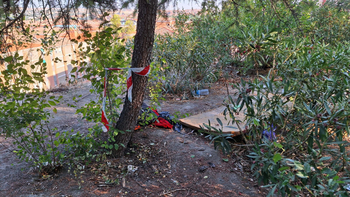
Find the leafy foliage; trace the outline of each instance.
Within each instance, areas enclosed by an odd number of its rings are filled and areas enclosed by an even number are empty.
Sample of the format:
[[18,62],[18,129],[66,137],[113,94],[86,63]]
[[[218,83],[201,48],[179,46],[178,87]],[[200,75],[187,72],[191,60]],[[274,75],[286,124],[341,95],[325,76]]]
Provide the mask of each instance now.
[[[47,166],[55,167],[60,164],[62,157],[61,153],[57,150],[58,145],[54,141],[52,137],[53,133],[47,125],[50,114],[45,108],[52,108],[54,113],[57,110],[53,107],[59,102],[60,98],[53,96],[48,96],[43,87],[45,82],[44,77],[46,73],[46,63],[43,62],[44,57],[42,52],[37,62],[31,63],[30,60],[25,60],[17,51],[12,54],[2,54],[6,56],[0,57],[4,64],[0,77],[0,90],[1,94],[0,99],[0,124],[1,132],[5,133],[6,137],[14,139],[14,143],[18,149],[15,153],[22,159],[32,162],[41,168]],[[50,46],[44,43],[43,48],[43,52],[51,50]],[[46,141],[49,137],[49,143]]]
[[[89,60],[81,58],[79,62],[80,68],[73,69],[72,73],[77,72],[86,72],[86,74],[82,77],[90,81],[93,87],[90,91],[100,96],[98,102],[92,101],[83,107],[77,110],[78,113],[82,113],[84,118],[89,121],[98,122],[100,121],[103,92],[103,82],[105,75],[105,68],[124,68],[128,67],[131,60],[130,55],[126,50],[126,47],[121,43],[125,42],[116,35],[118,30],[111,28],[107,28],[102,31],[96,33],[96,36],[92,36],[88,31],[85,31],[85,42],[87,47],[80,45],[79,49],[80,57],[89,57]],[[119,117],[118,109],[123,103],[123,99],[121,95],[125,92],[125,87],[127,72],[126,74],[127,69],[114,72],[108,72],[107,91],[108,100],[106,102],[106,112],[109,116],[111,124],[115,124]],[[77,42],[75,39],[73,42]],[[71,63],[77,63],[76,61]]]
[[131,36],[129,35],[136,31],[136,26],[135,26],[133,21],[131,20],[126,20],[124,29],[123,30],[123,34],[126,36]]
[[120,27],[121,25],[121,18],[118,14],[114,14],[111,19],[110,21],[113,26],[114,29],[116,29]]
[[[316,196],[347,196],[343,186],[350,181],[347,176],[349,161],[347,151],[349,144],[346,137],[349,133],[349,58],[349,13],[339,7],[344,1],[330,3],[320,7],[310,1],[293,2],[289,1],[249,1],[226,2],[222,10],[211,4],[206,4],[202,12],[196,16],[181,14],[176,18],[175,31],[173,35],[158,36],[155,43],[151,79],[150,95],[154,100],[154,104],[158,103],[161,96],[161,86],[165,92],[178,93],[207,86],[221,77],[234,67],[246,71],[252,69],[267,68],[271,69],[268,75],[247,82],[243,80],[234,86],[239,90],[237,99],[230,98],[226,105],[226,112],[233,125],[238,123],[235,117],[236,112],[245,113],[248,133],[244,140],[253,144],[250,155],[253,163],[252,167],[259,182],[270,189],[269,197],[277,193],[283,196],[294,196],[301,192]],[[17,53],[0,56],[7,69],[1,71],[0,123],[1,132],[14,139],[18,149],[16,153],[25,160],[30,161],[42,168],[49,166],[53,168],[62,164],[66,159],[75,162],[107,155],[95,150],[101,147],[107,150],[118,149],[118,144],[112,145],[114,137],[106,141],[94,141],[103,132],[97,125],[86,134],[72,131],[57,133],[47,127],[47,121],[50,115],[45,109],[56,105],[60,99],[55,97],[49,97],[40,87],[47,69],[42,56],[37,63],[32,64]],[[113,67],[126,68],[131,62],[130,56],[133,46],[118,38],[119,28],[104,28],[93,37],[88,31],[84,32],[85,45],[81,42],[79,46],[80,59],[71,63],[79,65],[71,71],[85,72],[84,78],[91,81],[93,87],[91,91],[101,96],[97,102],[93,101],[77,111],[88,121],[99,122],[101,115],[101,105],[105,68]],[[119,108],[122,103],[125,91],[126,75],[125,71],[108,72],[108,91],[107,112],[111,121],[111,137],[123,132],[112,129],[119,118]],[[214,132],[208,138],[225,153],[232,151],[228,140],[232,137],[222,133],[222,129],[212,128],[210,124],[203,126]],[[263,137],[262,132],[275,127],[276,139]],[[43,42],[45,52],[49,52],[54,41],[47,35],[47,42]],[[28,67],[37,71],[27,72]],[[223,122],[217,120],[221,127]]]
[[[349,38],[343,27],[349,25],[347,13],[328,5],[319,8],[311,2],[302,1],[298,4],[288,5],[278,2],[268,5],[252,4],[246,1],[246,7],[237,7],[233,6],[228,10],[237,12],[227,12],[242,20],[233,23],[229,30],[234,30],[237,38],[236,43],[236,65],[244,65],[244,69],[265,66],[271,68],[268,76],[263,76],[247,82],[243,80],[233,86],[239,91],[237,99],[229,98],[226,111],[232,125],[236,124],[235,116],[237,112],[246,114],[247,126],[244,130],[249,130],[246,141],[254,145],[249,156],[253,159],[252,169],[261,184],[270,189],[269,197],[277,193],[283,196],[294,196],[301,192],[316,196],[348,196],[343,186],[349,182],[348,173],[349,158],[346,152],[350,145],[345,136],[349,135],[348,120],[349,113],[348,109],[349,102],[348,95],[349,79],[348,75],[349,67]],[[229,150],[224,143],[229,137],[219,133],[211,136],[223,151]],[[272,138],[265,138],[262,132],[269,128],[276,128],[276,141]],[[252,12],[242,12],[248,8]],[[272,22],[262,23],[269,20]]]
[[[349,179],[345,176],[349,159],[346,153],[346,147],[350,144],[343,137],[349,132],[348,123],[348,110],[349,101],[347,95],[349,80],[347,72],[349,70],[348,45],[341,47],[334,47],[318,43],[310,47],[309,39],[302,39],[296,44],[292,41],[285,41],[278,50],[276,70],[271,70],[269,75],[261,80],[255,80],[247,83],[243,81],[237,88],[240,90],[238,100],[227,106],[241,106],[239,110],[231,108],[232,112],[242,110],[244,105],[247,122],[250,131],[248,138],[255,143],[256,147],[250,155],[255,161],[264,166],[252,165],[257,170],[256,174],[260,181],[271,186],[273,191],[277,188],[279,193],[284,195],[305,190],[314,195],[342,195],[346,193],[342,188],[341,183],[349,182]],[[260,144],[263,140],[262,133],[266,125],[275,125],[279,137],[278,149],[270,143]],[[306,166],[299,171],[283,167],[291,166],[290,162]],[[310,167],[315,171],[309,171]],[[285,177],[288,173],[289,179]],[[254,95],[249,93],[254,91]]]
[[163,85],[164,92],[175,93],[181,93],[190,90],[202,88],[217,80],[220,74],[221,67],[219,62],[223,56],[228,53],[229,47],[223,48],[217,43],[219,39],[217,34],[221,32],[218,27],[212,26],[212,22],[216,20],[216,16],[205,15],[201,17],[197,18],[194,16],[180,13],[176,19],[175,26],[176,32],[172,35],[167,34],[158,36],[154,43],[153,62],[154,62],[162,67],[161,71],[166,80],[159,80]]
[[[133,46],[130,41],[125,42],[125,40],[118,37],[119,29],[109,28],[102,29],[93,36],[86,30],[84,34],[86,46],[81,45],[79,48],[80,57],[85,57],[89,57],[88,62],[85,58],[81,58],[79,62],[80,68],[72,70],[72,74],[77,71],[86,73],[83,78],[91,81],[92,87],[91,92],[100,96],[97,102],[92,101],[84,106],[77,110],[77,113],[81,113],[86,120],[97,123],[100,122],[102,101],[104,89],[103,83],[105,75],[108,74],[108,79],[106,82],[106,93],[107,97],[106,104],[106,113],[109,119],[110,127],[109,136],[110,134],[110,142],[114,142],[113,136],[125,133],[114,128],[120,116],[120,107],[124,102],[126,91],[126,87],[127,69],[106,72],[104,68],[126,68],[130,67],[131,61],[131,54]],[[152,107],[156,106],[161,98],[160,89],[159,84],[155,83],[149,87],[149,89]],[[152,69],[149,77],[151,81],[156,81],[153,79],[163,79],[158,75],[159,67],[153,63],[151,65]],[[155,117],[147,117],[147,125]],[[114,146],[109,144],[106,146],[118,149],[119,145]],[[145,114],[141,114],[143,117]]]
[[[21,159],[33,164],[40,169],[40,172],[47,173],[54,173],[63,165],[68,164],[77,176],[82,169],[81,164],[110,153],[111,149],[117,149],[118,147],[113,145],[111,146],[108,141],[100,140],[95,140],[102,134],[102,129],[97,125],[90,129],[88,133],[71,130],[59,132],[49,126],[49,118],[57,112],[56,106],[60,101],[61,97],[50,96],[43,88],[45,84],[44,80],[47,66],[44,60],[44,55],[52,50],[58,40],[53,31],[53,35],[45,34],[48,39],[43,39],[41,53],[38,62],[32,63],[20,56],[18,52],[1,57],[6,67],[2,71],[0,77],[1,82],[0,85],[1,91],[0,104],[0,108],[3,113],[0,116],[0,131],[5,134],[7,138],[13,139],[17,149],[15,152]],[[100,79],[96,78],[100,72],[97,69],[93,70],[89,65],[85,56],[80,56],[79,60],[72,60],[71,64],[76,64],[81,67],[79,72],[88,71],[91,75],[85,75],[84,78],[89,78],[96,87],[93,91],[101,93],[103,89]],[[92,101],[83,108],[78,110],[87,120],[99,122],[101,115],[100,103]],[[102,52],[93,48],[100,56],[95,55],[91,58],[96,62],[100,62],[96,59],[104,55],[105,58],[108,51],[115,57],[114,62],[120,62],[126,64],[122,53],[126,48],[117,43],[119,47],[115,47],[115,51],[105,50]],[[79,44],[79,50],[87,55],[91,53],[91,47],[99,47],[100,45],[91,42],[89,46]],[[111,29],[107,29],[106,32],[102,32],[105,42],[100,44],[105,44],[113,38]],[[113,102],[109,103],[110,109],[122,103],[121,97]],[[75,77],[79,67],[74,67],[72,71],[72,77]],[[110,85],[111,91],[117,91],[115,87]],[[87,38],[91,37],[87,31],[85,35]],[[117,113],[115,109],[109,113]],[[120,81],[115,78],[111,77],[112,80]],[[99,74],[104,75],[103,70]],[[101,147],[108,151],[102,151]],[[111,136],[117,135],[112,132]],[[124,89],[119,86],[119,90]],[[48,111],[49,107],[53,110]]]

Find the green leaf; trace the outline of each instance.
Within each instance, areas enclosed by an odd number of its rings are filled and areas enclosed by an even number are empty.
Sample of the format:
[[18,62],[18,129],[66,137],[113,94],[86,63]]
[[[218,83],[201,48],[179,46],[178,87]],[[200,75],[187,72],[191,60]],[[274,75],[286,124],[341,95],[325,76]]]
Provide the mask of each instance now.
[[218,118],[216,119],[217,121],[220,125],[222,128],[223,125],[222,121]]
[[48,102],[51,106],[55,106],[57,104],[53,101],[48,101]]
[[331,159],[331,157],[323,157],[318,161],[325,161]]
[[283,171],[289,169],[289,167],[285,166],[286,167],[282,167],[277,170],[279,171]]
[[77,71],[78,67],[74,67],[71,71],[71,73],[75,73]]
[[309,177],[305,175],[300,171],[299,170],[296,174],[298,177],[303,178],[307,178]]
[[336,175],[333,179],[334,181],[335,179],[335,181],[339,179],[339,176]]
[[7,61],[8,63],[12,61],[13,59],[13,57],[11,56],[9,56],[4,59],[6,63]]
[[276,153],[273,157],[273,161],[276,163],[282,159],[282,156],[278,153]]
[[118,144],[114,144],[115,150],[118,150],[119,146]]
[[294,161],[294,166],[295,166],[297,170],[304,170],[304,166],[299,162],[298,161]]
[[331,115],[331,111],[327,103],[328,102],[324,102],[324,105],[328,114]]
[[260,124],[259,125],[259,120],[255,118],[254,117],[253,122],[255,126],[259,126]]
[[274,196],[275,195],[276,187],[277,189],[277,184],[274,185],[274,186],[270,191],[267,196],[267,197]]
[[266,39],[269,41],[273,43],[277,43],[277,41],[272,39]]
[[282,149],[283,147],[283,145],[279,144],[281,143],[273,142],[275,147]]
[[337,141],[335,142],[328,142],[325,144],[329,145],[334,144],[338,144],[336,145],[347,143],[347,141]]
[[53,111],[56,115],[57,113],[57,109],[55,108],[53,108]]
[[225,162],[228,162],[230,160],[226,158],[221,159]]

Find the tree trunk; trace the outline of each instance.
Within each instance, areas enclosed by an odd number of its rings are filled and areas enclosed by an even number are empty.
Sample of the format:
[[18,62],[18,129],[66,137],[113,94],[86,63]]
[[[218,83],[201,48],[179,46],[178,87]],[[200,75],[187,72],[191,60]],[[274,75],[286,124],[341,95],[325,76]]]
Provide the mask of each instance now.
[[[132,59],[132,67],[144,67],[148,66],[151,62],[151,57],[153,46],[156,20],[157,10],[157,0],[138,0],[138,11],[137,30],[134,41],[134,47]],[[133,87],[132,94],[132,104],[127,98],[127,94],[125,101],[124,106],[119,119],[116,125],[116,129],[126,132],[123,134],[119,133],[115,138],[115,143],[119,145],[119,149],[115,152],[115,156],[119,157],[123,156],[126,148],[131,138],[133,132],[136,125],[138,116],[140,111],[143,100],[146,87],[148,81],[148,77],[144,76],[139,76],[133,73],[132,74]]]

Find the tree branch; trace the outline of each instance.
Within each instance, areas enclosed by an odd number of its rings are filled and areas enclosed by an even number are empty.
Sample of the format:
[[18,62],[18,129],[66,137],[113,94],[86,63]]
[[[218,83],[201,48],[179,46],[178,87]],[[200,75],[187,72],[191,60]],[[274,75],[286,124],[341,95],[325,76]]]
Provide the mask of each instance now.
[[30,0],[24,0],[23,5],[23,9],[21,13],[13,20],[9,23],[3,28],[0,31],[0,35],[10,27],[16,22],[20,20],[20,19],[24,20],[23,19],[24,14],[27,9],[30,2]]

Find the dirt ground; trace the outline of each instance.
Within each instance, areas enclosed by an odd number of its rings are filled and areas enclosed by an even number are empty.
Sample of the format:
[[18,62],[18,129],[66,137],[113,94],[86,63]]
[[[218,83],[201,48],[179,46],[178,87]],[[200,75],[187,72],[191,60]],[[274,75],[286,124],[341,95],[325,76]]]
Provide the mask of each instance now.
[[[39,177],[37,171],[27,163],[20,161],[13,153],[14,148],[9,140],[5,140],[4,136],[0,136],[0,196],[90,196],[219,196],[266,196],[265,192],[258,185],[252,176],[249,159],[247,159],[245,150],[236,148],[232,155],[223,155],[217,150],[213,146],[205,136],[188,128],[184,128],[181,133],[168,129],[146,127],[134,133],[131,144],[125,157],[121,158],[107,158],[91,164],[85,168],[81,176],[75,177],[73,173],[68,173],[68,168],[64,167],[58,174],[46,177]],[[57,127],[58,131],[63,131],[72,129],[84,132],[94,124],[84,121],[68,104],[74,104],[81,106],[96,98],[93,94],[89,94],[90,85],[86,83],[64,91],[60,91],[50,94],[63,96],[62,104],[56,107],[58,111],[51,120],[51,127]],[[163,111],[195,114],[219,107],[227,97],[227,88],[219,83],[211,87],[209,96],[188,100],[179,100],[180,97],[167,97],[166,101],[162,102],[161,107],[158,111]],[[75,103],[72,98],[78,95],[84,95]],[[230,94],[235,90],[229,89]]]

